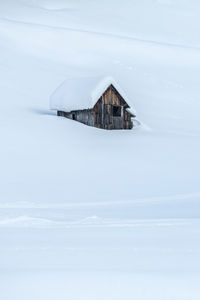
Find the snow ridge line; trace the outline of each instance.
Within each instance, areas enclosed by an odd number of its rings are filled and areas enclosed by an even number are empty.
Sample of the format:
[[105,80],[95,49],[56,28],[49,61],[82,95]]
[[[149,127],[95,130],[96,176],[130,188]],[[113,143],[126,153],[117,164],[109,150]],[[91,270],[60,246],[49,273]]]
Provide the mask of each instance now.
[[40,27],[55,30],[59,30],[73,32],[86,34],[91,35],[96,35],[113,38],[114,39],[120,39],[127,40],[135,42],[144,43],[157,46],[168,47],[178,48],[183,49],[187,49],[191,50],[200,51],[200,47],[180,44],[168,43],[151,40],[141,39],[134,37],[130,36],[118,35],[113,33],[107,33],[89,30],[79,29],[68,27],[60,27],[62,26],[57,27],[55,26],[38,23],[25,22],[23,21],[15,20],[7,18],[0,18],[0,22],[3,21],[9,23],[17,24],[20,25],[24,25],[34,27]]
[[2,219],[0,221],[0,227],[15,227],[22,228],[20,227],[41,228],[63,228],[68,229],[72,228],[93,227],[116,228],[123,228],[146,227],[150,228],[161,227],[184,226],[188,226],[194,224],[199,224],[200,220],[199,218],[191,219],[182,218],[178,219],[140,219],[136,220],[132,219],[126,220],[114,219],[110,219],[100,218],[96,216],[86,217],[86,218],[74,221],[62,221],[42,218],[27,216],[17,216],[19,217]]
[[103,207],[110,206],[125,205],[129,205],[149,203],[157,203],[166,201],[183,200],[187,200],[196,199],[200,200],[200,193],[195,193],[191,194],[177,194],[169,196],[152,197],[148,198],[141,198],[130,200],[123,200],[114,202],[114,201],[89,202],[59,203],[44,203],[22,202],[0,203],[0,208],[3,209],[24,208],[31,209],[29,208],[48,209],[68,209],[72,208],[93,207]]

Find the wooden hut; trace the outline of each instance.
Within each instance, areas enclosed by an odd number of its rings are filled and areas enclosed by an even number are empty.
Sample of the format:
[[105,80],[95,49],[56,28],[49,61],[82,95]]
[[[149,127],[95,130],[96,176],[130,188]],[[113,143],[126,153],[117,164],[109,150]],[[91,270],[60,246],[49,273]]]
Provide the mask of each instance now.
[[130,129],[134,126],[131,118],[135,116],[135,112],[130,107],[127,102],[127,98],[124,92],[114,80],[113,78],[109,77],[103,78],[78,78],[66,80],[53,94],[50,99],[51,109],[57,110],[57,115],[81,122],[87,125],[105,129]]

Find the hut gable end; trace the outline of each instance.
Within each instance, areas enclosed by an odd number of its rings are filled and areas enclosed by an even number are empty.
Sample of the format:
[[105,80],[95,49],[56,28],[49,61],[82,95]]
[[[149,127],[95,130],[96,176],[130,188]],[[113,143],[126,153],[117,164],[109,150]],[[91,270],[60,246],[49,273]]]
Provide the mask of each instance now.
[[110,129],[131,129],[133,125],[131,120],[132,114],[125,110],[130,107],[129,106],[124,99],[119,93],[115,87],[111,84],[102,95],[94,106],[94,126],[99,128]]
[[103,100],[105,105],[116,105],[123,106],[127,108],[129,108],[129,106],[124,99],[119,93],[116,88],[112,85],[110,85],[98,100],[96,104],[94,105],[96,105]]

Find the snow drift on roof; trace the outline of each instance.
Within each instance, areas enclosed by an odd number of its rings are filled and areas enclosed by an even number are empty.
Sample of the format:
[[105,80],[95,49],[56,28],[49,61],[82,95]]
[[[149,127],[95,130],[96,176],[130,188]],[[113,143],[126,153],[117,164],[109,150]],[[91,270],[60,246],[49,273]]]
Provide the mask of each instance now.
[[[128,104],[130,103],[125,93],[112,77],[89,77],[85,78],[78,78],[68,79],[61,84],[55,91],[50,98],[50,108],[54,110],[58,110],[68,112],[74,110],[88,109],[93,107],[102,95],[111,84],[113,85]],[[136,113],[131,107],[130,112],[134,114]]]

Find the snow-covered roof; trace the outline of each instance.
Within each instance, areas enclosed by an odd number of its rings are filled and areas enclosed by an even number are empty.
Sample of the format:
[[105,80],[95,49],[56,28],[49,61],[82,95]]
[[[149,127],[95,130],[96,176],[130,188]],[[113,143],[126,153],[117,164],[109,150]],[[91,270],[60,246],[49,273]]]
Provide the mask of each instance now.
[[[50,98],[50,108],[54,110],[59,110],[68,112],[74,110],[88,109],[93,107],[102,95],[111,84],[116,88],[119,93],[124,99],[129,106],[129,102],[130,103],[125,93],[112,77],[92,77],[67,79],[57,88]],[[136,112],[131,108],[128,109],[133,115]]]

